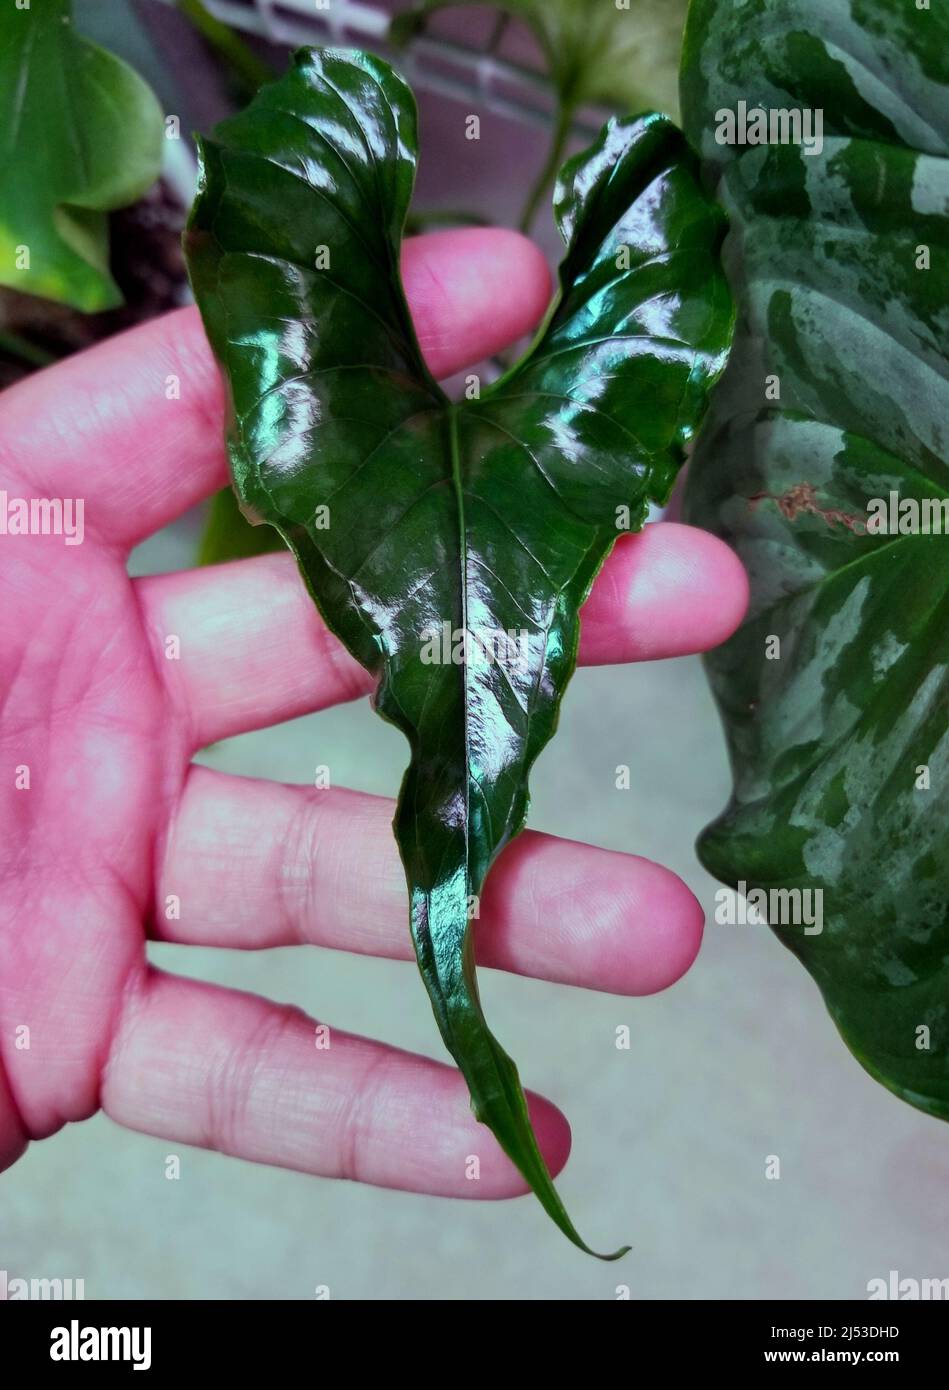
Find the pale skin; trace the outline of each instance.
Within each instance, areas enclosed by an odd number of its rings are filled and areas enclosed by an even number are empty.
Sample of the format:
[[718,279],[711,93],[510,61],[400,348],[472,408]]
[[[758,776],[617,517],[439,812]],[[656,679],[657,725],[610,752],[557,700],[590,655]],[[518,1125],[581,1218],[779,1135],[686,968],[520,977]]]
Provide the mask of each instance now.
[[[285,1005],[162,972],[146,962],[145,937],[243,949],[309,943],[410,960],[405,884],[391,830],[392,802],[341,789],[318,789],[233,777],[191,764],[202,745],[369,693],[369,678],[323,627],[287,554],[203,570],[129,580],[129,548],[226,483],[222,385],[195,309],[183,309],[36,375],[0,397],[0,484],[11,496],[85,499],[85,540],[70,548],[57,536],[0,538],[0,1169],[17,1161],[29,1143],[102,1109],[116,1122],[163,1138],[303,1171],[439,1195],[498,1198],[522,1194],[524,1182],[470,1112],[465,1084],[454,1067],[345,1033],[331,1017],[331,1048],[315,1048],[316,1021]],[[475,927],[482,965],[627,996],[651,993],[676,981],[699,948],[704,913],[678,876],[642,858],[527,832],[505,852],[490,878]],[[734,631],[748,601],[744,571],[726,546],[693,528],[663,521],[619,542],[583,611],[580,659],[586,665],[646,660],[706,650]],[[547,266],[533,244],[509,231],[477,230],[430,235],[406,242],[402,271],[420,342],[433,373],[442,378],[514,341],[539,321],[550,293]],[[568,1122],[549,1101],[530,1095],[532,1118],[549,1165],[556,1174],[570,1151]],[[466,1180],[466,1155],[481,1156],[481,1181]],[[420,982],[406,979],[419,1009],[428,1008]],[[180,900],[180,918],[169,920],[164,906],[171,893]],[[166,660],[166,637],[180,640],[180,660]],[[180,380],[180,400],[166,398],[167,377]],[[29,767],[29,790],[18,789],[16,768]]]

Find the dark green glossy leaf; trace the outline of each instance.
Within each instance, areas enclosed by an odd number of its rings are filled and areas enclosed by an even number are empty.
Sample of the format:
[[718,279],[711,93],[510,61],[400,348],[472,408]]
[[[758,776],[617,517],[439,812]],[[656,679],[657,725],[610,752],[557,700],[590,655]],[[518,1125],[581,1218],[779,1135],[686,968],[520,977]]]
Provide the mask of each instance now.
[[[580,607],[628,509],[633,528],[641,525],[650,499],[665,499],[725,354],[732,312],[717,258],[721,216],[701,194],[682,136],[660,115],[609,124],[589,151],[564,166],[555,205],[567,245],[557,298],[531,351],[478,399],[450,403],[431,377],[420,355],[398,274],[400,239],[413,184],[417,139],[412,93],[384,63],[369,55],[310,50],[297,54],[292,71],[204,142],[202,184],[186,239],[192,279],[212,345],[226,371],[232,397],[228,441],[234,480],[244,506],[274,524],[290,544],[326,622],[379,681],[375,706],[407,735],[413,752],[394,822],[411,895],[411,923],[418,959],[444,1040],[467,1079],[474,1106],[566,1235],[583,1245],[557,1196],[533,1136],[517,1071],[486,1026],[476,987],[469,915],[493,861],[525,822],[528,769],[554,731],[561,694],[574,667]],[[448,652],[431,641],[448,627]]]
[[0,285],[63,302],[88,313],[120,305],[121,295],[109,272],[107,212],[133,202],[153,183],[159,174],[163,125],[161,109],[147,84],[120,59],[74,33],[69,0],[39,0],[25,9],[10,2],[0,8]]
[[[949,392],[946,351],[949,303],[949,8],[866,0],[831,5],[810,0],[697,0],[690,15],[682,75],[687,131],[708,160],[732,223],[725,260],[740,308],[737,345],[690,469],[689,516],[735,544],[751,575],[753,600],[745,626],[707,661],[728,734],[735,783],[732,801],[699,842],[702,860],[722,881],[769,889],[819,889],[823,894],[823,932],[776,924],[777,933],[811,971],[846,1042],[868,1070],[905,1100],[949,1119],[949,534],[876,534],[872,499],[943,503],[949,494]],[[807,154],[800,145],[724,147],[714,139],[719,115],[742,101],[765,108],[823,108],[823,150]],[[780,638],[780,660],[766,659],[767,637]],[[768,401],[766,377],[780,381],[780,401]]]

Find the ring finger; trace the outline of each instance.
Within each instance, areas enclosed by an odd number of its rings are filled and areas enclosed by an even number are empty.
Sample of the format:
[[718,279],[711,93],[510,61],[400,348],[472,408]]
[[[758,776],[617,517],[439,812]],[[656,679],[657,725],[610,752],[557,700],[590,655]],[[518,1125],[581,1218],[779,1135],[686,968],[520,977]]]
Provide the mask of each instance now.
[[[400,959],[411,959],[404,875],[391,829],[393,802],[343,789],[321,790],[238,777],[193,765],[167,838],[157,883],[153,930],[159,938],[189,944],[250,949],[305,943]],[[703,909],[676,874],[646,859],[527,831],[505,851],[489,878],[474,925],[477,957],[483,964],[539,978],[630,995],[647,994],[668,986],[685,972],[700,947]],[[173,896],[175,911],[169,920],[163,907]]]

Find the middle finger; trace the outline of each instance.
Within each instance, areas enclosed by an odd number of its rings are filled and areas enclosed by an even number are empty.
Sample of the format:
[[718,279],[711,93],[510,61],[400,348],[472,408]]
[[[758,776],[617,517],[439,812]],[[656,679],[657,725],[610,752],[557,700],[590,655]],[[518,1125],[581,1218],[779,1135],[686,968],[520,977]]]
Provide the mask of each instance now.
[[[172,698],[190,726],[194,748],[367,694],[373,680],[324,626],[289,554],[274,554],[207,568],[135,580],[149,636]],[[725,544],[706,532],[674,522],[659,522],[620,540],[606,563],[582,612],[579,659],[582,664],[604,664],[669,657],[706,650],[727,638],[742,618],[747,600],[747,581],[741,563]],[[165,660],[167,637],[178,636],[177,660]]]

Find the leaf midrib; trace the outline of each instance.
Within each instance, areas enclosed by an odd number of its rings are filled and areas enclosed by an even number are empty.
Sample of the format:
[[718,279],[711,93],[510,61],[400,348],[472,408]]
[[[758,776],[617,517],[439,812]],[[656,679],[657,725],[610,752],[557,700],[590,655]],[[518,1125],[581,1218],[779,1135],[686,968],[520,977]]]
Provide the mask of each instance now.
[[[456,403],[449,402],[446,407],[452,482],[455,494],[458,528],[461,630],[467,633],[468,619],[467,536],[464,496],[465,488],[462,468],[458,424],[459,407]],[[469,896],[471,887],[470,866],[470,817],[471,771],[469,711],[468,661],[462,661],[459,665],[459,676],[462,688],[462,710],[465,764],[464,815],[464,851],[466,886]]]

